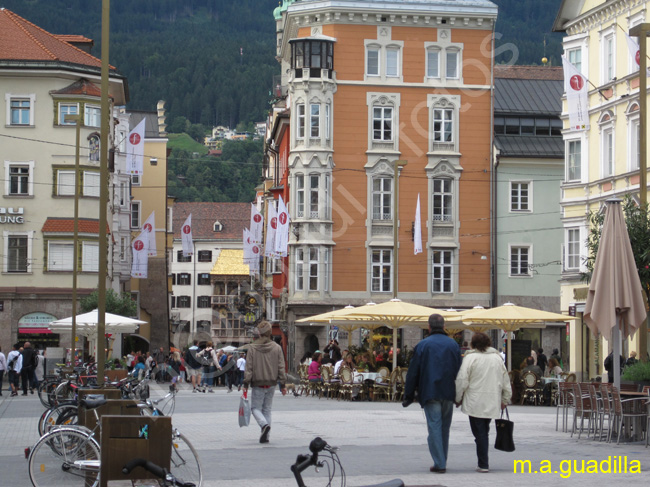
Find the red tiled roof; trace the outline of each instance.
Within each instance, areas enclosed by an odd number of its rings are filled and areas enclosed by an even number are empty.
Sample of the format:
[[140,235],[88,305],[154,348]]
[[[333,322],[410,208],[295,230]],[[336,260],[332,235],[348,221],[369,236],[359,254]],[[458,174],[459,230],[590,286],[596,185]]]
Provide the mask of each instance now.
[[[243,227],[249,227],[251,207],[251,203],[199,202],[197,203],[175,203],[173,209],[173,226],[174,238],[180,239],[180,228],[188,216],[192,213],[192,235],[194,239],[237,240],[243,240]],[[214,224],[218,220],[223,226],[222,232],[214,232]]]
[[2,8],[0,12],[0,60],[31,61],[51,62],[56,61],[90,66],[100,68],[101,60],[63,40],[59,37],[44,30],[9,10]]
[[[44,233],[74,233],[74,219],[70,218],[47,218],[41,231]],[[78,232],[88,234],[99,234],[99,221],[90,219],[79,219]],[[110,235],[110,229],[107,224],[107,231]]]
[[56,34],[54,35],[57,39],[70,43],[93,43],[93,40],[86,37],[82,35],[70,35],[62,34],[60,35]]
[[494,77],[504,79],[517,79],[540,80],[563,80],[563,71],[562,67],[548,66],[528,66],[506,65],[494,65]]
[[68,94],[81,95],[85,95],[97,97],[101,97],[101,89],[91,82],[86,79],[80,79],[72,84],[60,90],[52,91],[51,94],[68,95]]

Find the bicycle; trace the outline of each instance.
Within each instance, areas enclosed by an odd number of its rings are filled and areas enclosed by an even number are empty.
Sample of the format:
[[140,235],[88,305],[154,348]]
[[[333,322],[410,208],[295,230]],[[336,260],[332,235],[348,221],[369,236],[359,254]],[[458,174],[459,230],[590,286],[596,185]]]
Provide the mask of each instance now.
[[143,468],[157,477],[163,480],[163,487],[196,487],[196,484],[189,482],[183,482],[182,480],[178,479],[169,471],[157,465],[142,458],[138,458],[131,461],[123,467],[122,472],[127,476],[135,467],[141,467]]
[[101,424],[96,409],[106,403],[106,399],[86,399],[81,401],[82,406],[94,412],[97,422],[93,430],[80,426],[64,426],[53,429],[41,437],[35,445],[27,451],[29,476],[33,486],[38,487],[96,487],[99,483],[100,461],[100,446],[94,435],[98,428],[101,435]]
[[[311,442],[309,446],[312,455],[298,455],[296,461],[291,467],[291,469],[297,482],[298,487],[306,487],[302,477],[302,472],[313,465],[318,473],[319,468],[327,467],[329,480],[327,487],[331,487],[338,468],[340,470],[341,482],[340,486],[345,487],[346,483],[346,477],[345,472],[340,462],[337,452],[338,448],[328,445],[326,441],[319,437],[315,437]],[[395,479],[379,484],[368,485],[363,487],[405,487],[403,481],[399,479]],[[323,451],[326,452],[326,458],[319,460],[319,456]]]
[[[187,438],[175,428],[172,428],[172,448],[170,462],[171,466],[170,470],[177,477],[182,479],[187,482],[192,482],[198,487],[202,487],[202,468],[198,454]],[[133,405],[141,409],[141,414],[155,416],[166,415],[171,416],[175,408],[175,399],[177,391],[174,385],[170,385],[168,394],[156,400],[147,399],[141,404]]]

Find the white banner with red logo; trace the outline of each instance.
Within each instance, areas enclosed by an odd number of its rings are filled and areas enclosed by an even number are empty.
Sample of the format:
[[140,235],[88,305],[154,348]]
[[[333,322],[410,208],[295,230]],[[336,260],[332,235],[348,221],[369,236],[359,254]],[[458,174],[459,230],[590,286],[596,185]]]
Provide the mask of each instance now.
[[570,63],[566,57],[562,56],[564,72],[565,88],[567,99],[570,126],[570,130],[587,130],[589,126],[587,78],[583,75]]
[[131,277],[145,279],[148,277],[148,246],[149,234],[143,230],[137,238],[132,242],[132,260]]
[[[630,74],[637,72],[640,68],[640,48],[639,44],[637,40],[635,40],[626,33],[625,34],[627,43],[630,54],[633,61],[631,67]],[[647,75],[650,76],[650,68],[646,68],[647,70]]]
[[143,234],[145,231],[148,235],[148,256],[157,256],[156,238],[155,231],[156,233],[155,222],[155,212],[154,210],[145,222],[143,226]]
[[251,236],[255,242],[259,244],[262,243],[263,229],[263,218],[261,214],[255,205],[251,204],[250,232]]
[[128,135],[126,147],[126,168],[127,174],[134,175],[143,175],[143,169],[144,146],[145,126],[145,118]]
[[421,227],[420,204],[420,195],[418,194],[416,209],[413,238],[414,240],[414,256],[422,252],[422,238]]
[[181,228],[181,239],[183,256],[185,257],[192,256],[194,252],[193,239],[192,234],[191,213],[185,221]]
[[274,245],[276,254],[281,257],[287,257],[290,221],[290,217],[286,205],[281,196],[280,195],[279,201],[277,218],[278,222],[275,239],[275,245]]
[[275,243],[277,224],[277,218],[275,206],[275,201],[269,201],[268,204],[267,221],[266,240],[264,248],[264,255],[268,257],[276,257],[275,252]]
[[246,228],[243,229],[243,243],[244,241],[243,250],[243,262],[249,266],[249,271],[251,275],[257,275],[259,272],[259,266],[260,254],[261,252],[259,243],[255,242],[250,231]]

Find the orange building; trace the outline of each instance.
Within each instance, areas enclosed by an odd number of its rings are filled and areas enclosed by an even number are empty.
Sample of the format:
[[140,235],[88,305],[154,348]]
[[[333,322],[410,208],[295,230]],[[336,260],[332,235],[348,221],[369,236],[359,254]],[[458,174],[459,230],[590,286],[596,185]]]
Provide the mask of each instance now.
[[[477,0],[459,3],[451,0],[299,1],[286,0],[274,13],[277,22],[278,56],[282,64],[282,85],[291,125],[288,163],[289,209],[292,220],[286,305],[293,359],[325,345],[330,327],[310,323],[293,325],[296,319],[344,306],[386,301],[394,297],[437,308],[467,308],[491,305],[491,136],[493,31],[498,8],[489,1]],[[417,196],[420,200],[421,253],[414,254]],[[403,344],[418,342],[420,331],[405,335]],[[394,243],[395,222],[397,226],[397,249]],[[357,345],[355,336],[347,343]]]

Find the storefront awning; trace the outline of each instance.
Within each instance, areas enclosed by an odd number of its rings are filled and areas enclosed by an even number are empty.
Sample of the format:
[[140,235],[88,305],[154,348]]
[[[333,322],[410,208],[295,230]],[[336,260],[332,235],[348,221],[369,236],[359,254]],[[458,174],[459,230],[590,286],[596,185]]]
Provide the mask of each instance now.
[[19,333],[22,334],[51,334],[52,332],[50,329],[46,328],[19,328]]

